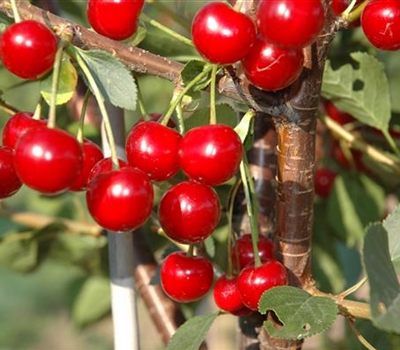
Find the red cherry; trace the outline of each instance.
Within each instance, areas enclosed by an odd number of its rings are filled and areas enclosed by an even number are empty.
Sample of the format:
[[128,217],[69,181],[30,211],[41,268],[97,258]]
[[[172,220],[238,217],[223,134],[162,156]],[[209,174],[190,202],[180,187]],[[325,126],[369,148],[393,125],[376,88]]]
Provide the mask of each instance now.
[[197,243],[205,239],[212,234],[219,221],[220,215],[220,204],[218,196],[213,188],[200,183],[190,181],[186,181],[178,184],[170,188],[161,198],[158,211],[161,226],[167,235],[172,239],[178,242],[188,244]]
[[38,120],[32,118],[34,113],[26,112],[19,112],[12,116],[8,119],[4,126],[2,135],[3,139],[3,145],[14,149],[16,144],[19,139],[29,128],[34,127],[39,127],[46,126],[47,122],[42,119]]
[[319,168],[316,170],[315,181],[315,193],[320,196],[324,198],[330,197],[329,196],[333,188],[335,178],[336,178],[337,174],[334,170],[327,168]]
[[[157,112],[153,112],[148,115],[150,121],[161,123],[163,115],[162,114]],[[175,128],[176,126],[176,125],[173,119],[171,117],[168,121],[167,126],[171,128]],[[140,117],[137,122],[136,124],[138,124],[146,121],[145,117]]]
[[192,24],[192,36],[194,45],[201,55],[211,62],[224,65],[232,64],[240,60],[246,56],[254,42],[256,37],[256,29],[254,23],[248,16],[243,13],[235,11],[232,7],[225,3],[221,2],[210,2],[200,9],[194,18]]
[[[251,234],[244,234],[237,239],[234,246],[232,247],[231,256],[232,261],[234,267],[238,267],[239,270],[241,270],[249,264],[254,262],[254,255]],[[259,252],[259,256],[262,261],[266,261],[273,258],[273,252],[274,246],[272,241],[268,238],[266,236],[260,235],[257,244]]]
[[9,71],[23,79],[36,79],[44,75],[52,69],[57,49],[57,41],[52,31],[43,24],[33,20],[27,20],[10,25],[3,33],[0,38],[0,57],[4,65]]
[[152,121],[148,122],[143,122],[138,124],[133,127],[128,135],[126,143],[126,153],[129,164],[143,170],[152,180],[159,181],[164,181],[174,176],[180,168],[179,160],[178,156],[179,146],[182,136],[175,130],[155,122]]
[[154,192],[150,181],[145,173],[138,169],[131,167],[126,167],[119,169],[99,174],[92,179],[88,186],[86,194],[86,198],[88,209],[91,215],[98,224],[106,229],[117,232],[124,232],[134,230],[143,224],[149,217],[152,210],[154,199]]
[[5,146],[1,146],[0,149],[0,199],[4,199],[13,195],[19,190],[22,184],[15,170],[14,165],[14,155],[13,150]]
[[222,310],[233,314],[239,316],[243,316],[251,313],[253,311],[244,306],[239,292],[237,286],[237,275],[230,278],[223,274],[216,282],[214,286],[213,293],[213,297],[216,305]]
[[211,288],[213,281],[213,266],[205,257],[199,256],[188,256],[183,252],[174,252],[167,256],[161,265],[160,274],[161,285],[165,293],[173,300],[183,303],[195,301],[203,297]]
[[320,0],[309,0],[305,1],[289,0],[261,0],[258,8],[256,20],[260,35],[268,41],[280,46],[294,48],[302,48],[312,43],[321,31],[324,25],[325,19],[325,12]]
[[83,165],[79,176],[70,187],[69,189],[73,191],[81,191],[86,189],[88,182],[89,175],[92,169],[99,161],[103,159],[103,153],[101,149],[98,145],[91,141],[87,139],[85,139],[82,145],[83,153]]
[[274,45],[259,38],[253,46],[248,54],[242,61],[242,65],[246,76],[250,83],[261,89],[269,91],[274,91],[282,89],[292,84],[298,78],[302,71],[304,61],[304,57],[302,49],[293,48],[287,49]]
[[288,281],[286,268],[281,263],[275,260],[269,260],[257,268],[253,264],[244,268],[239,274],[237,282],[237,286],[240,293],[243,304],[251,310],[258,310],[258,303],[263,293],[269,289],[278,286],[287,285]]
[[139,16],[144,4],[144,0],[88,0],[87,11],[88,20],[90,24],[96,32],[109,38],[116,40],[121,40],[126,39],[133,35],[136,32],[138,24],[137,24]]
[[327,115],[341,125],[356,121],[355,120],[355,118],[351,115],[338,109],[331,101],[326,101],[324,104]]
[[383,50],[396,50],[400,49],[400,2],[397,0],[370,0],[367,4],[362,13],[361,18],[361,26],[365,35],[372,45],[377,48]]
[[29,128],[21,137],[15,148],[15,155],[14,162],[17,173],[22,182],[29,187],[43,193],[52,194],[68,189],[79,175],[82,167],[83,159],[82,147],[74,137],[63,130],[44,127]]
[[[90,183],[92,180],[96,175],[112,171],[113,169],[113,162],[111,157],[107,157],[100,160],[93,166],[88,175],[88,179],[87,183]],[[128,165],[124,160],[120,159],[118,159],[119,168],[123,168],[128,166]]]
[[200,126],[192,129],[187,132],[182,139],[179,154],[180,162],[182,170],[191,178],[209,185],[214,186],[222,183],[234,176],[238,169],[243,153],[243,147],[240,139],[234,129],[226,125],[219,124],[215,125],[210,125]]

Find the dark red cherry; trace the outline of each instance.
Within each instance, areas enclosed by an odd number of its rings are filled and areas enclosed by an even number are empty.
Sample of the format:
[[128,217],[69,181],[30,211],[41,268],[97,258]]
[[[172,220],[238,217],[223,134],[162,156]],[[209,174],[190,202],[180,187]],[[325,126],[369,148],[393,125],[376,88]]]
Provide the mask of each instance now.
[[237,172],[243,153],[243,147],[240,138],[233,128],[226,125],[219,124],[215,125],[210,125],[200,126],[192,129],[187,132],[182,139],[180,146],[179,157],[182,170],[192,179],[199,181],[212,186],[218,185],[232,178]]
[[46,121],[42,119],[38,120],[33,118],[33,113],[27,112],[19,112],[9,118],[5,124],[3,130],[2,139],[3,137],[3,145],[14,149],[16,144],[19,139],[29,128],[34,127],[45,127],[47,123]]
[[238,276],[237,285],[243,304],[251,310],[258,310],[258,303],[263,293],[271,288],[278,286],[287,285],[288,281],[287,272],[284,266],[279,262],[275,260],[269,260],[257,268],[253,265],[249,265],[242,270]]
[[[254,262],[254,255],[251,234],[244,234],[238,238],[232,248],[231,253],[231,257],[234,267],[236,267],[240,270],[249,264]],[[273,243],[270,239],[263,235],[259,235],[258,242],[257,247],[258,245],[259,256],[263,262],[273,258],[273,251],[274,247]]]
[[256,20],[260,35],[266,40],[279,46],[293,48],[302,48],[312,43],[321,31],[325,22],[325,11],[320,0],[309,0],[305,1],[289,0],[260,0],[257,12]]
[[19,190],[22,184],[15,170],[14,165],[14,154],[13,150],[5,146],[1,146],[0,149],[0,199],[4,199],[13,195]]
[[144,4],[144,0],[89,0],[87,6],[87,12],[88,20],[90,24],[96,32],[109,38],[116,40],[121,40],[126,39],[133,35],[136,32],[138,24],[138,18]]
[[337,172],[331,169],[327,168],[319,168],[316,170],[315,179],[315,193],[320,196],[324,198],[330,197],[329,196],[332,191],[333,185],[334,185],[334,181],[337,175]]
[[55,56],[57,49],[57,41],[53,33],[48,27],[43,24],[33,20],[26,20],[11,25],[0,35],[0,58],[6,68],[11,72],[21,78],[26,79],[35,79],[39,78],[50,71],[53,67]]
[[219,221],[220,215],[220,204],[218,196],[213,188],[204,184],[191,181],[186,181],[177,184],[164,193],[160,201],[158,211],[161,226],[168,237],[178,242],[187,244],[196,243],[202,241],[212,234]]
[[83,158],[82,148],[78,141],[73,136],[62,130],[53,128],[41,127],[35,127],[27,130],[20,138],[15,148],[15,153],[14,162],[17,174],[23,183],[29,187],[43,193],[52,194],[68,189],[79,175],[82,168]]
[[295,48],[287,49],[277,46],[259,38],[253,46],[247,56],[242,60],[242,64],[245,75],[251,84],[263,90],[272,91],[280,90],[287,87],[297,80],[303,69],[304,57],[302,49]]
[[210,2],[201,8],[193,19],[192,26],[192,36],[194,45],[201,55],[211,62],[224,65],[228,64],[232,64],[244,58],[255,41],[256,35],[256,31],[254,23],[246,14],[236,11],[228,4],[221,2]]
[[161,265],[160,274],[161,285],[165,293],[172,299],[181,303],[191,302],[202,298],[211,288],[213,281],[213,266],[205,257],[199,256],[189,256],[182,252],[174,252],[167,256]]
[[142,170],[149,176],[151,180],[158,181],[164,181],[174,176],[180,168],[179,160],[178,156],[179,146],[182,137],[177,131],[173,129],[153,121],[137,123],[131,130],[128,135],[126,143],[126,151],[127,159],[129,164]]
[[88,185],[86,195],[86,200],[89,212],[96,222],[101,226],[106,229],[117,232],[124,232],[134,230],[143,224],[150,216],[152,210],[154,199],[154,192],[150,181],[145,173],[138,169],[131,167],[126,167],[119,169],[96,175]]
[[362,13],[361,18],[361,26],[365,35],[372,45],[377,48],[383,50],[389,50],[391,51],[400,49],[400,1],[396,0],[370,0],[367,4]]
[[92,169],[99,161],[103,159],[103,153],[101,149],[98,145],[91,141],[87,139],[85,139],[82,145],[83,153],[83,165],[79,176],[70,187],[69,189],[73,191],[82,191],[86,189],[88,183],[89,175]]

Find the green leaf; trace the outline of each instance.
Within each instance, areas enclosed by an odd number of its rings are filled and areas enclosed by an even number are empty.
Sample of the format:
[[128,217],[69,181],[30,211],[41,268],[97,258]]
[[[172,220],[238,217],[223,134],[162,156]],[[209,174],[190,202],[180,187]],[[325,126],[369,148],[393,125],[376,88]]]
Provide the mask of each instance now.
[[[188,118],[185,121],[185,126],[187,130],[191,129],[195,127],[209,123],[210,113],[210,108],[199,108]],[[237,123],[237,119],[236,112],[231,109],[228,105],[216,105],[217,121],[218,124],[223,124],[235,127]]]
[[[189,84],[192,80],[196,78],[199,74],[203,72],[207,66],[205,62],[197,60],[193,60],[186,63],[186,64],[181,72],[181,76],[183,84],[185,85]],[[210,83],[210,76],[207,76],[202,79],[199,83],[194,86],[192,90],[194,91],[198,91],[202,90],[207,87]]]
[[128,68],[116,58],[107,52],[98,50],[91,50],[87,51],[74,48],[77,52],[86,63],[98,86],[105,100],[117,107],[129,110],[136,110],[137,92],[136,84],[132,75]]
[[272,322],[268,320],[263,323],[271,337],[290,339],[302,339],[325,331],[331,327],[336,318],[338,310],[335,301],[326,297],[312,296],[306,292],[298,288],[286,286],[281,287],[276,287],[266,291],[262,296],[259,303],[259,311],[264,314],[269,310],[273,311],[282,323],[282,327],[276,328]]
[[181,326],[177,330],[170,340],[165,350],[176,350],[180,349],[191,350],[198,350],[211,326],[219,314],[219,312],[214,314],[202,315],[193,317],[188,320]]
[[141,26],[139,26],[135,33],[133,37],[129,38],[127,44],[129,44],[129,46],[136,46],[140,44],[145,38],[147,34],[147,30],[145,27]]
[[255,113],[250,112],[252,113],[246,113],[242,118],[238,125],[235,128],[235,130],[238,134],[244,146],[247,150],[251,148],[253,144],[254,132],[254,127]]
[[372,56],[365,53],[357,52],[350,55],[359,64],[359,68],[354,68],[349,64],[344,65],[339,69],[334,71],[328,61],[325,67],[322,88],[322,96],[327,99],[332,100],[338,108],[352,115],[361,122],[384,131],[388,129],[389,123],[391,116],[391,106],[389,88],[383,65],[376,59]]
[[109,313],[111,308],[111,301],[110,284],[109,279],[101,276],[92,276],[85,281],[74,302],[72,313],[73,320],[79,327],[83,327],[92,323],[98,320]]
[[390,332],[400,333],[400,323],[397,321],[400,313],[400,287],[390,256],[388,242],[388,234],[386,230],[380,223],[369,226],[366,233],[363,251],[364,263],[370,286],[370,295],[371,313],[373,318],[373,322],[375,326],[383,330]]
[[11,270],[22,273],[28,273],[34,270],[38,265],[38,241],[34,239],[35,232],[31,231],[26,232],[12,233],[2,237],[4,238],[0,242],[0,265],[1,265]]
[[365,228],[369,223],[380,219],[384,211],[384,204],[385,194],[383,189],[366,175],[347,172],[343,172],[336,177],[333,190],[328,200],[328,221],[335,233],[339,237],[351,247],[361,242],[364,236]]
[[381,223],[387,232],[388,236],[389,244],[389,251],[391,260],[393,263],[397,273],[400,273],[400,237],[399,233],[400,221],[400,205],[397,205],[391,214],[387,216],[387,218]]
[[[61,62],[59,81],[56,99],[56,105],[66,104],[72,97],[75,91],[78,79],[78,76],[75,68],[71,62],[68,56],[64,55]],[[43,97],[49,105],[52,97],[52,84],[53,74],[49,74],[46,78],[42,80],[40,85],[41,93]]]

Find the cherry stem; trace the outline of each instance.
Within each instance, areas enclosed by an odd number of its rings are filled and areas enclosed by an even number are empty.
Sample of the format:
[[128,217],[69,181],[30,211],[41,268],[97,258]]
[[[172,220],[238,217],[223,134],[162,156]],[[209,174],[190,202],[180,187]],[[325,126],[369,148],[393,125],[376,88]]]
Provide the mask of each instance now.
[[17,23],[21,22],[21,17],[19,13],[17,5],[15,0],[11,0],[10,2],[11,2],[12,11],[13,13],[15,22]]
[[150,4],[160,12],[164,15],[168,15],[169,16],[178,24],[184,29],[188,32],[190,31],[190,26],[188,26],[188,20],[178,14],[162,3],[157,0],[151,0],[147,2]]
[[87,89],[84,97],[81,111],[79,119],[79,125],[77,135],[77,140],[82,144],[84,140],[84,125],[86,113],[90,95],[90,91],[91,90]]
[[80,49],[70,45],[68,48],[68,52],[76,61],[84,74],[95,97],[102,117],[108,142],[110,148],[111,158],[113,165],[113,170],[117,170],[120,168],[118,158],[117,150],[114,136],[107,110],[105,104],[104,98],[96,82],[84,60],[80,55]]
[[344,298],[358,290],[367,280],[367,278],[365,275],[361,280],[354,285],[342,292],[339,296],[342,298]]
[[214,67],[210,66],[196,76],[185,88],[181,90],[179,88],[179,92],[178,94],[174,94],[171,101],[170,106],[163,119],[161,123],[163,125],[167,125],[169,120],[171,117],[176,108],[183,98],[190,90],[193,87],[212,71],[213,68]]
[[389,145],[392,149],[396,155],[396,156],[400,158],[400,153],[399,148],[398,148],[396,143],[391,135],[388,131],[389,130],[382,130],[382,132]]
[[145,121],[151,120],[145,106],[143,96],[138,80],[136,78],[137,92],[137,101],[140,112],[142,115]]
[[67,43],[63,40],[60,40],[55,57],[52,76],[51,95],[49,113],[48,124],[47,124],[49,128],[55,128],[56,124],[57,96],[61,66],[62,59],[63,57],[63,53]]
[[155,20],[149,17],[149,16],[142,12],[140,16],[142,20],[146,22],[149,24],[165,33],[171,37],[187,45],[192,47],[194,46],[191,40],[182,35],[167,27]]
[[216,78],[218,67],[219,69],[218,65],[213,65],[212,68],[211,76],[210,89],[210,122],[209,120],[210,125],[215,124],[217,123],[216,108]]
[[194,244],[190,244],[188,248],[187,255],[188,257],[192,257],[194,256],[194,252],[195,246]]
[[249,166],[245,153],[242,160],[240,164],[240,173],[243,185],[246,202],[247,213],[249,217],[250,224],[253,249],[255,267],[258,267],[262,265],[261,257],[259,256],[258,243],[259,232],[257,218],[258,220],[258,205],[255,193],[253,180],[250,173]]
[[35,109],[34,114],[32,118],[32,119],[36,120],[40,120],[42,115],[42,111],[43,97],[41,94],[40,97]]
[[347,22],[351,23],[359,19],[361,15],[363,10],[367,4],[369,0],[366,0],[362,3],[356,7],[355,6],[357,2],[357,0],[352,0],[352,1],[346,10],[341,15]]
[[378,350],[373,346],[371,345],[359,331],[356,327],[353,320],[349,318],[347,318],[350,328],[360,342],[366,349],[371,350]]

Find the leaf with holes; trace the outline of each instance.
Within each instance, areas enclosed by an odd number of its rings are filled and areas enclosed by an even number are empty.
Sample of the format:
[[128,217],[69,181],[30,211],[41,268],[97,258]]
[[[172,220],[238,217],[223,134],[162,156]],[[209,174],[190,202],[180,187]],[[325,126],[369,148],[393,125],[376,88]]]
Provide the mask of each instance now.
[[354,69],[351,64],[346,64],[337,70],[333,70],[329,62],[325,66],[322,88],[322,96],[327,99],[332,101],[338,108],[352,115],[361,122],[384,131],[388,131],[389,122],[391,115],[391,105],[388,81],[384,71],[384,66],[374,57],[366,53],[357,52],[351,54],[352,59],[357,62],[359,67]]
[[276,287],[266,291],[262,296],[259,302],[259,311],[263,314],[270,310],[274,312],[282,324],[282,326],[277,328],[269,319],[263,323],[265,327],[271,337],[289,339],[302,339],[325,331],[331,327],[337,315],[338,311],[335,301],[326,297],[313,296],[306,292],[298,288],[287,286]]

